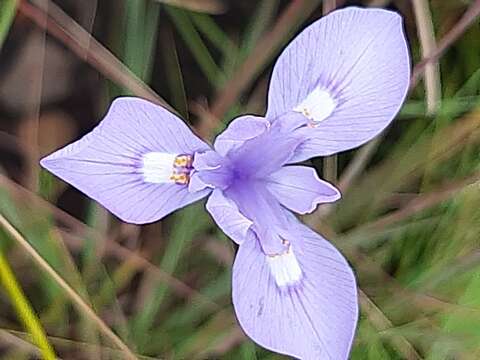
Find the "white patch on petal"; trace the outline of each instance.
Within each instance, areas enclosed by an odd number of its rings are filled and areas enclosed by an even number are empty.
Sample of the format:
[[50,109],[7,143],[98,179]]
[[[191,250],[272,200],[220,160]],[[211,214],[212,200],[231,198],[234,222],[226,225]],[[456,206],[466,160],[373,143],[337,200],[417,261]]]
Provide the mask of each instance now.
[[277,285],[280,287],[296,284],[301,280],[302,276],[302,271],[291,246],[290,246],[286,252],[282,254],[276,255],[266,255],[267,264],[269,265],[270,271],[275,280]]
[[145,182],[156,183],[169,183],[173,182],[171,178],[173,172],[176,154],[163,153],[159,152],[151,152],[144,155],[142,161],[143,159],[142,170]]
[[185,154],[179,155],[167,153],[155,152],[151,152],[144,155],[142,159],[142,168],[141,168],[145,181],[151,183],[174,183],[180,185],[187,185],[190,180],[190,174],[192,169],[193,157],[192,155]]
[[315,123],[319,122],[325,119],[331,115],[337,105],[335,100],[329,92],[319,87],[317,87],[298,105],[292,110],[302,113],[307,118]]

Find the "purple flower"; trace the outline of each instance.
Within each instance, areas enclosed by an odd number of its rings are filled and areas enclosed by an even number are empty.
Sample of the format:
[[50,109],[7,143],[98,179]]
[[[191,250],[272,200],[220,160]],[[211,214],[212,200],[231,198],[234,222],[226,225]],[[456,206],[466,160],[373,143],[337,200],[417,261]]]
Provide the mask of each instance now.
[[357,291],[353,272],[341,254],[326,240],[299,222],[291,212],[302,214],[312,212],[318,204],[336,201],[341,195],[333,186],[319,179],[314,169],[294,163],[316,156],[328,155],[356,147],[371,139],[386,127],[398,111],[406,95],[410,71],[409,58],[400,16],[392,12],[376,9],[349,8],[334,12],[311,25],[289,44],[275,65],[269,90],[267,115],[263,118],[249,115],[237,118],[216,138],[213,149],[194,135],[182,121],[162,108],[140,99],[122,98],[115,100],[105,118],[90,134],[41,160],[43,166],[99,202],[124,221],[141,224],[158,220],[175,210],[207,196],[206,208],[223,231],[239,245],[233,269],[233,301],[238,320],[247,335],[263,347],[303,359],[347,359],[351,347],[358,315]]

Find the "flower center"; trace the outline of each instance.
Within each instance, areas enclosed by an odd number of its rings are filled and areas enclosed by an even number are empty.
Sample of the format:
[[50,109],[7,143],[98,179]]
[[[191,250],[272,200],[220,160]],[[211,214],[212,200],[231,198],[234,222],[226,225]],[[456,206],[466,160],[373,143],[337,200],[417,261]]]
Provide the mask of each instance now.
[[192,155],[184,154],[178,154],[180,155],[158,152],[151,152],[144,155],[142,161],[142,169],[141,167],[145,182],[154,183],[174,183],[180,185],[187,185],[190,180],[190,174],[192,169],[193,157]]

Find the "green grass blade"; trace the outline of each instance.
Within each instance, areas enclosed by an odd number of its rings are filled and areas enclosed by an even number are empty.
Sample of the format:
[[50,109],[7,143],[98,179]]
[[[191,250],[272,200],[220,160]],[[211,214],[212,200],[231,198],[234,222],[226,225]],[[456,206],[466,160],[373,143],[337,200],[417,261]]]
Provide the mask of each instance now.
[[167,12],[171,18],[184,41],[192,53],[205,76],[213,87],[218,87],[221,78],[221,73],[219,68],[199,34],[195,28],[187,12],[183,10],[170,7],[166,7]]
[[164,60],[166,69],[166,75],[167,83],[172,99],[172,104],[185,119],[188,119],[188,105],[182,73],[182,69],[179,62],[175,41],[170,30],[167,30],[162,35],[162,47],[163,47],[165,56]]
[[[195,235],[206,229],[210,224],[209,219],[202,211],[202,204],[194,204],[181,211],[175,218],[176,221],[166,249],[162,257],[159,267],[168,274],[173,274],[177,267],[184,251]],[[168,293],[168,287],[164,284],[160,284],[155,287],[143,306],[142,310],[137,316],[133,325],[134,326],[133,335],[139,337],[136,339],[139,344],[139,349],[143,349],[148,340],[143,334],[147,333],[155,321],[156,316],[160,308]]]
[[212,18],[212,17],[206,14],[195,13],[191,13],[190,16],[193,21],[195,25],[207,38],[216,48],[222,52],[224,56],[232,51],[237,52],[238,50],[234,42],[230,38],[217,24]]
[[17,0],[3,0],[0,6],[0,50],[7,36],[11,26],[15,17],[16,11],[19,1]]
[[37,344],[44,359],[49,360],[55,360],[56,356],[53,349],[48,340],[44,330],[40,322],[20,286],[9,264],[2,251],[0,251],[0,279],[15,309],[19,318],[27,330],[31,335],[34,342]]
[[279,0],[263,0],[259,5],[257,10],[252,20],[248,26],[244,38],[240,52],[241,52],[242,59],[246,58],[256,45],[265,31],[266,31],[271,22],[279,4]]

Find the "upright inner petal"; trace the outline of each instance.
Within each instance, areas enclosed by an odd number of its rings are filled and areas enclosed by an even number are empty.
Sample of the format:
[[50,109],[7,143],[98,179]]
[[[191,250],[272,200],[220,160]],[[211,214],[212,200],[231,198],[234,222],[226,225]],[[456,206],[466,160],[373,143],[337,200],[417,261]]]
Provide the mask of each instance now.
[[292,110],[296,111],[301,113],[315,124],[322,121],[331,115],[335,109],[337,105],[336,101],[330,92],[326,90],[319,86],[318,86],[310,93],[309,93],[305,99]]
[[193,163],[193,167],[194,171],[191,175],[191,181],[189,185],[189,190],[196,191],[206,188],[219,189],[224,189],[228,187],[230,183],[232,174],[230,165],[228,160],[214,151],[205,151],[207,152],[196,153]]
[[192,155],[184,154],[174,154],[158,152],[150,152],[142,156],[142,165],[141,169],[145,182],[154,183],[175,183],[181,185],[185,185],[189,183],[190,179],[190,173],[192,169],[193,157]]
[[268,191],[262,181],[238,180],[230,187],[226,191],[226,195],[236,203],[241,213],[253,222],[253,229],[257,237],[263,251],[267,255],[273,256],[285,253],[288,248],[289,241],[282,234],[286,232],[287,225],[281,209],[281,205],[278,202]]
[[266,188],[265,183],[258,181],[245,181],[237,183],[226,191],[227,195],[237,204],[239,209],[245,217],[251,220],[253,224],[252,228],[260,245],[271,274],[274,279],[279,288],[291,286],[299,283],[303,277],[303,273],[294,251],[295,242],[299,240],[294,238],[293,233],[289,229],[289,222],[285,215],[285,211],[277,200]]

